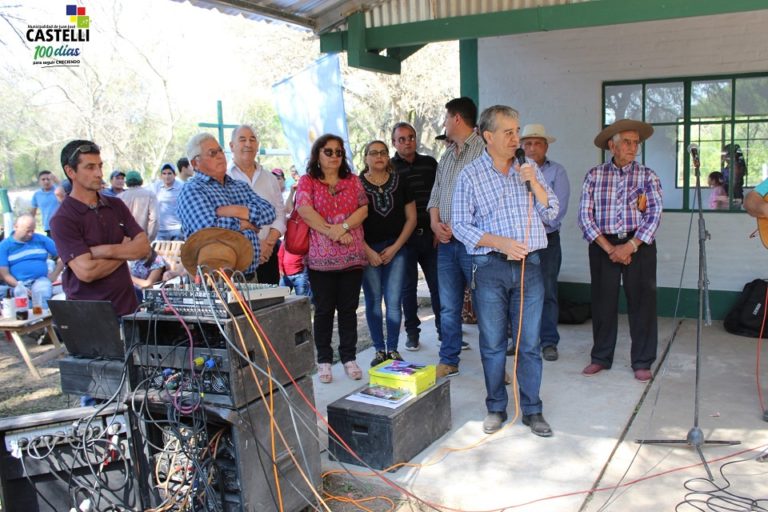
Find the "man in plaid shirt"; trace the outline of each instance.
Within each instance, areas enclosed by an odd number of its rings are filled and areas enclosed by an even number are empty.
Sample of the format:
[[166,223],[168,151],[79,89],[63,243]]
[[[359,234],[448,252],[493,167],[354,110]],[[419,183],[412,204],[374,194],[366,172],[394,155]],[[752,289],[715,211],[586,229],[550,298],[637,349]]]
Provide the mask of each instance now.
[[594,142],[597,147],[611,152],[613,156],[611,160],[588,171],[583,184],[577,223],[589,245],[593,326],[593,347],[591,353],[591,363],[581,372],[588,377],[612,367],[617,335],[618,296],[619,286],[623,282],[627,300],[631,342],[631,365],[636,379],[644,383],[652,378],[650,369],[656,358],[658,339],[656,305],[656,257],[655,235],[661,220],[662,196],[660,181],[654,171],[638,163],[635,158],[643,141],[652,135],[653,127],[643,122],[621,119],[608,126],[597,135]]
[[254,250],[254,258],[252,264],[245,271],[246,280],[254,279],[260,256],[260,244],[258,238],[258,232],[261,226],[271,224],[275,219],[275,211],[270,203],[253,192],[248,184],[234,179],[227,175],[227,160],[219,143],[211,134],[201,133],[192,137],[187,145],[187,152],[190,162],[197,171],[186,183],[179,194],[177,212],[182,224],[182,231],[186,239],[203,228],[214,227],[229,229],[240,232],[251,242]]

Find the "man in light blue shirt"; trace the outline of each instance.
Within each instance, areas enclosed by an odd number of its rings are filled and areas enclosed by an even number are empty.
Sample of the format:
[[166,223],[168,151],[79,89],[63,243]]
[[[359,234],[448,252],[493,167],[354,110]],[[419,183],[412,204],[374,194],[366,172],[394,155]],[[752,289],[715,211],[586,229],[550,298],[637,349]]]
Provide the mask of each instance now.
[[504,381],[507,341],[507,326],[515,310],[523,303],[522,329],[518,353],[517,372],[523,421],[537,436],[548,437],[553,433],[542,414],[542,402],[539,396],[542,374],[542,363],[539,345],[539,333],[544,293],[539,251],[548,246],[544,222],[551,222],[558,214],[558,200],[537,167],[527,162],[521,165],[515,163],[515,152],[519,147],[519,124],[517,111],[507,106],[497,105],[485,110],[480,116],[479,131],[486,143],[486,151],[462,170],[458,177],[453,198],[452,225],[454,236],[463,243],[472,260],[472,271],[470,287],[474,289],[475,308],[480,334],[479,342],[487,392],[486,405],[488,413],[483,423],[484,432],[490,434],[499,430],[507,418],[508,397]]
[[43,228],[50,239],[50,219],[58,208],[60,203],[55,194],[55,188],[54,177],[51,171],[43,170],[38,175],[38,182],[41,188],[34,193],[32,197],[32,207],[30,211],[31,215],[35,218],[38,207],[41,211],[43,224]]
[[548,246],[540,252],[541,265],[545,291],[540,336],[542,355],[545,360],[554,361],[558,359],[557,346],[560,338],[557,328],[559,314],[558,299],[558,279],[562,258],[559,232],[562,220],[567,212],[570,190],[569,180],[565,168],[560,164],[551,160],[547,156],[549,144],[554,143],[556,139],[548,134],[542,124],[528,124],[523,127],[520,139],[527,158],[535,162],[541,171],[547,184],[554,191],[559,203],[559,212],[553,220],[544,222],[547,234]]

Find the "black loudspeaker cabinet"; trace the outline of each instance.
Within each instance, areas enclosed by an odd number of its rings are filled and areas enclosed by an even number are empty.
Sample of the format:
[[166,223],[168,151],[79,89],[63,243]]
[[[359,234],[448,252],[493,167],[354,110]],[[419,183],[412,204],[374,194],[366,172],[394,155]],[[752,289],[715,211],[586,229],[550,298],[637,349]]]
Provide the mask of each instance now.
[[[433,387],[395,409],[349,400],[344,397],[328,405],[327,410],[329,424],[360,458],[373,468],[381,470],[396,464],[409,461],[445,433],[451,429],[450,384],[448,379],[439,379]],[[329,438],[329,451],[341,462],[360,464],[341,444]]]
[[76,408],[0,419],[0,510],[7,512],[60,512],[78,508],[88,498],[91,502],[91,510],[142,510],[138,481],[135,477],[133,446],[127,415],[120,406],[111,405],[94,417],[97,409],[92,407]]
[[[158,451],[158,447],[174,446],[178,436],[184,437],[188,446],[216,445],[215,458],[197,463],[203,465],[212,465],[210,486],[212,491],[206,498],[210,509],[228,512],[267,512],[280,510],[275,500],[278,495],[272,461],[270,422],[270,414],[262,399],[237,410],[206,406],[208,421],[206,428],[195,433],[192,428],[165,425],[156,421],[146,421],[143,426],[147,443],[144,451],[149,467],[149,474],[157,476],[163,482],[173,481],[168,491],[175,492],[187,483],[181,478],[169,478],[169,464],[188,465],[193,463],[181,456],[179,451]],[[296,387],[300,388],[308,399],[314,403],[312,380],[307,376],[286,387],[288,399],[279,390],[272,394],[274,421],[287,441],[288,449],[275,432],[276,460],[283,510],[287,512],[298,512],[315,506],[316,497],[299,471],[297,463],[316,490],[320,485],[320,451],[317,429],[317,419],[312,409],[301,397]],[[143,482],[151,494],[150,503],[156,508],[169,501],[169,495],[155,482]]]
[[61,388],[63,393],[80,396],[85,395],[98,399],[109,399],[118,391],[116,398],[120,401],[128,395],[128,377],[123,381],[123,370],[128,371],[123,360],[115,360],[84,358],[73,356],[66,356],[59,361]]
[[[287,297],[285,302],[256,310],[255,315],[272,345],[277,356],[266,346],[267,355],[245,316],[221,319],[222,333],[214,318],[186,316],[182,317],[190,331],[192,339],[191,345],[185,326],[174,316],[143,313],[124,317],[127,346],[138,345],[133,352],[133,363],[136,367],[137,378],[136,387],[161,390],[169,378],[189,383],[190,359],[206,361],[207,368],[197,367],[195,373],[201,376],[196,382],[197,389],[185,390],[204,393],[203,402],[223,407],[240,408],[261,397],[249,364],[227,343],[226,338],[232,341],[254,364],[263,369],[271,368],[273,378],[284,385],[290,383],[290,378],[277,360],[278,355],[294,379],[307,375],[314,369],[314,352],[309,301],[304,297]],[[267,376],[254,370],[263,389],[269,389]],[[245,349],[240,345],[238,332],[242,333]]]

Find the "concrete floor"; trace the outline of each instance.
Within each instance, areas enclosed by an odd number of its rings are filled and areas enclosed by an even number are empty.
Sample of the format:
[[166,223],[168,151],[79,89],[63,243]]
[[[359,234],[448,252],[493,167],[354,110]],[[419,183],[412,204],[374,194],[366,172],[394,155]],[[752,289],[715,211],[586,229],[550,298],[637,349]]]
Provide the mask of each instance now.
[[[579,373],[589,361],[592,325],[561,326],[560,360],[544,363],[542,394],[545,416],[555,432],[552,438],[536,438],[518,419],[490,437],[482,432],[485,393],[476,326],[464,325],[465,339],[473,348],[462,353],[461,374],[451,379],[452,429],[411,461],[422,466],[402,468],[385,476],[437,510],[487,511],[500,510],[549,511],[638,511],[675,510],[675,506],[686,499],[686,481],[707,476],[697,452],[686,445],[636,445],[635,439],[684,439],[693,425],[694,401],[696,320],[687,319],[677,323],[668,318],[659,319],[660,347],[654,381],[644,385],[635,380],[629,365],[629,343],[626,317],[621,317],[614,368],[587,379]],[[768,423],[764,422],[756,391],[755,374],[757,340],[729,335],[719,322],[703,329],[699,424],[705,439],[742,441],[738,446],[703,446],[703,452],[719,486],[727,484],[718,472],[726,462],[744,461],[724,468],[734,494],[757,500],[768,500],[768,463],[755,460],[768,446]],[[324,412],[328,404],[353,391],[362,383],[347,379],[341,366],[335,364],[333,384],[320,384],[314,377],[317,408]],[[438,362],[436,338],[430,316],[423,325],[421,351],[402,352],[407,361],[434,364]],[[347,476],[355,487],[382,485],[359,466],[343,466],[357,475]],[[358,355],[359,364],[366,370],[374,349],[368,349]],[[343,467],[323,454],[323,471]],[[768,374],[763,370],[763,388],[768,396]],[[422,509],[407,505],[400,510]],[[516,413],[510,400],[510,417]],[[687,504],[679,510],[696,510]],[[515,361],[508,358],[508,369]],[[754,510],[748,507],[729,510]]]

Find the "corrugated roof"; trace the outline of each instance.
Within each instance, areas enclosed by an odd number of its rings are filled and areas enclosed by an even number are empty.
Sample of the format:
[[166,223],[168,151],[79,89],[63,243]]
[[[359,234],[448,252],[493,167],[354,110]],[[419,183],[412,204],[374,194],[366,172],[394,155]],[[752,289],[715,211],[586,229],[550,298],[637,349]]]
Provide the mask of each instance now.
[[361,10],[366,13],[366,27],[377,27],[469,15],[490,13],[525,8],[552,6],[592,1],[594,0],[273,0],[269,1],[249,0],[175,0],[206,8],[215,8],[222,12],[235,15],[240,14],[251,19],[266,20],[279,20],[310,29],[319,34],[338,28],[344,28],[348,16]]

